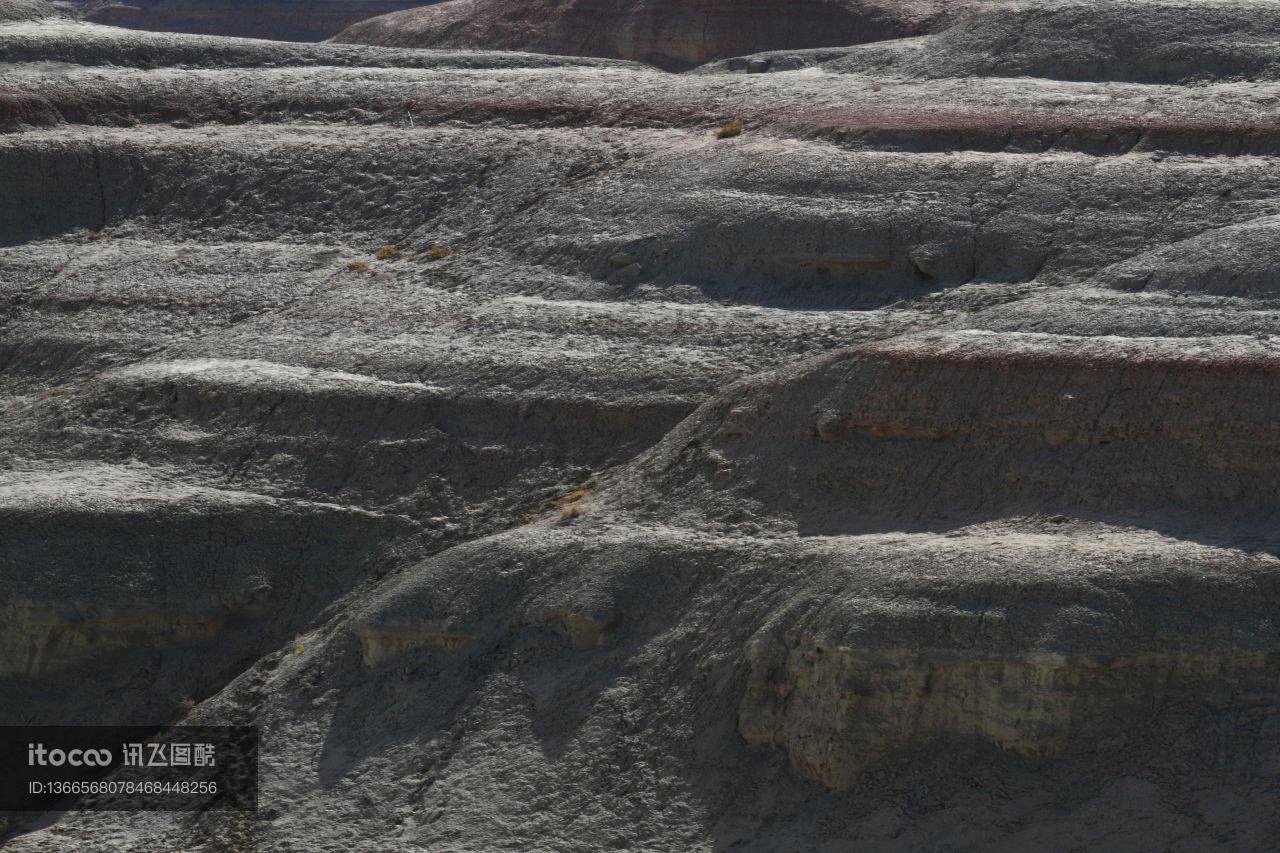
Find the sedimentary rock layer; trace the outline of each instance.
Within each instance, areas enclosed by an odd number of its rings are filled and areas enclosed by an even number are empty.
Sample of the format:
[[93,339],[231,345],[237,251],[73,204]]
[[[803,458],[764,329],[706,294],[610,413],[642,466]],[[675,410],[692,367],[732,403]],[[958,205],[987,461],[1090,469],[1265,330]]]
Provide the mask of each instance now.
[[85,20],[98,24],[142,30],[202,34],[288,41],[322,41],[363,19],[425,4],[419,0],[264,0],[125,0],[74,0],[66,4]]
[[397,12],[352,25],[335,38],[340,42],[409,47],[502,49],[569,55],[614,57],[646,62],[668,70],[683,70],[715,59],[766,50],[808,48],[854,44],[916,35],[935,29],[989,3],[937,0],[808,0],[780,4],[774,0],[718,0],[618,2],[609,0],[538,0],[532,3],[514,3],[507,0],[451,0],[437,5]]
[[[1153,527],[1266,529],[1274,522],[1280,442],[1269,405],[1280,378],[1280,349],[1251,337],[1115,339],[968,331],[912,335],[840,351],[777,375],[748,380],[669,434],[637,470],[648,471],[643,501],[663,512],[723,509],[735,517],[749,504],[753,521],[768,519],[803,534],[834,535],[879,528],[930,527],[1005,516],[1039,514],[1131,520]],[[756,475],[786,444],[786,472],[762,480]]]
[[824,63],[833,72],[936,79],[1029,76],[1062,80],[1197,84],[1225,80],[1270,80],[1280,74],[1275,47],[1280,35],[1280,15],[1272,5],[1246,1],[1200,3],[1181,0],[1137,0],[1119,3],[1069,2],[1017,2],[974,11],[949,28],[917,39],[807,51],[767,49],[757,55],[734,57],[708,67],[709,73],[724,70],[755,72],[792,70]]
[[[1249,1],[1192,6],[1127,1],[1018,5],[918,39],[728,61],[679,76],[616,60],[248,41],[141,33],[22,16],[0,28],[0,532],[0,721],[85,722],[110,706],[120,722],[251,722],[263,730],[261,811],[251,819],[212,813],[13,816],[5,849],[459,849],[1267,849],[1276,833],[1277,504],[1279,335],[1272,232],[1280,212],[1279,89],[1262,60],[1272,13]],[[1202,79],[1186,82],[1186,52],[1214,48]]]

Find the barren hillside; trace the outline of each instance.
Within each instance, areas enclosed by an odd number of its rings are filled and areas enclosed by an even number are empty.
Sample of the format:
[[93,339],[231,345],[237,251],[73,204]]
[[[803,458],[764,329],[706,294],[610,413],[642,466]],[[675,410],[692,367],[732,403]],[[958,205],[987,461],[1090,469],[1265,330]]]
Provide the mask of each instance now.
[[790,45],[675,75],[628,61],[492,51],[291,44],[121,30],[53,17],[48,3],[0,1],[0,600],[0,723],[248,723],[262,727],[259,813],[11,815],[5,850],[875,850],[1270,850],[1278,834],[1280,498],[1280,67],[1272,62],[1280,18],[1261,0],[1080,0],[1006,4],[926,35],[862,45]]
[[88,22],[131,29],[297,41],[321,41],[364,19],[427,4],[432,0],[59,0],[58,5]]
[[695,0],[452,0],[386,14],[355,23],[334,38],[339,42],[418,48],[479,48],[528,51],[637,60],[668,70],[683,70],[713,60],[766,50],[842,46],[917,35],[938,29],[978,9],[1001,2],[995,0]]

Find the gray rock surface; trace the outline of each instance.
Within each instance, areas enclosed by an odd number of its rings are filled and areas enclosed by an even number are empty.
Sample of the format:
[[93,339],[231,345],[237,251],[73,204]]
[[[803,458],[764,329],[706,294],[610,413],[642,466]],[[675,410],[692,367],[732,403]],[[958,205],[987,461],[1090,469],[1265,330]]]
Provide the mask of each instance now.
[[[13,815],[5,850],[1102,850],[1269,850],[1277,834],[1278,548],[1280,323],[1273,228],[1280,211],[1280,85],[1258,64],[1271,7],[1237,0],[1196,6],[1114,0],[1028,6],[927,37],[826,54],[775,54],[748,76],[746,59],[673,76],[631,63],[477,51],[414,51],[153,34],[12,16],[0,36],[0,581],[0,722],[203,722],[262,726],[261,811],[254,817],[154,814]],[[1187,44],[1228,44],[1192,86],[1179,60],[1152,72],[1153,34],[1186,32]],[[1016,49],[981,40],[1021,20]],[[1109,59],[1066,64],[1063,43]],[[716,129],[737,118],[744,132],[719,140]]]
[[1124,0],[1120,3],[1091,0],[1022,0],[972,12],[942,31],[916,38],[833,49],[773,52],[724,60],[708,70],[763,71],[793,70],[815,64],[830,63],[830,70],[917,78],[992,77],[1042,77],[1062,80],[1155,83],[1201,83],[1226,80],[1274,80],[1280,73],[1276,47],[1280,39],[1280,12],[1273,4],[1251,0]]
[[278,0],[60,0],[60,6],[77,17],[93,23],[133,29],[295,41],[321,41],[366,18],[424,5],[432,0]]
[[768,49],[797,49],[856,44],[905,37],[935,31],[971,13],[1003,0],[705,0],[450,0],[378,16],[351,25],[334,38],[339,42],[421,48],[487,48],[639,60],[670,71],[685,70],[712,60]]
[[47,0],[3,0],[0,4],[0,22],[8,22],[38,20],[55,14],[55,7]]

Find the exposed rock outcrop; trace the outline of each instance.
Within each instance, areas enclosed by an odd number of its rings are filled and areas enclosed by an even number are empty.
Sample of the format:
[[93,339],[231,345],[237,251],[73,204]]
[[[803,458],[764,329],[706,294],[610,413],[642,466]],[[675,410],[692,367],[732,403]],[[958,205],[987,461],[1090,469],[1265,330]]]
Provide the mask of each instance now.
[[1133,291],[1150,291],[1247,297],[1270,300],[1280,296],[1280,286],[1268,257],[1269,248],[1275,244],[1280,221],[1273,217],[1262,217],[1257,220],[1217,229],[1129,258],[1100,272],[1096,281],[1104,286]]
[[55,15],[55,9],[49,0],[0,0],[0,22],[28,21],[35,20]]
[[1280,40],[1280,10],[1248,0],[1206,3],[1183,0],[1139,0],[1135,2],[1099,3],[1086,0],[1027,0],[976,11],[945,30],[918,39],[822,50],[783,50],[727,59],[709,71],[724,69],[742,72],[783,71],[821,64],[836,72],[920,78],[1010,77],[1029,76],[1062,80],[1155,83],[1200,83],[1229,80],[1273,80],[1280,77],[1280,62],[1275,58]]
[[[639,504],[645,513],[680,505],[682,519],[696,507],[710,520],[729,519],[750,504],[755,523],[767,520],[805,535],[833,535],[918,526],[930,529],[992,518],[1038,514],[1132,520],[1159,529],[1264,528],[1274,521],[1280,442],[1269,400],[1280,377],[1280,349],[1252,337],[1116,339],[966,331],[913,335],[845,350],[782,375],[750,382],[673,430],[636,469],[653,472]],[[788,445],[786,472],[762,480],[755,475],[784,443]]]
[[[110,706],[117,722],[250,722],[262,728],[261,811],[251,818],[208,812],[11,816],[5,851],[204,849],[353,850],[1269,849],[1280,834],[1277,809],[1280,564],[1280,322],[1273,227],[1280,214],[1280,93],[1252,46],[1269,38],[1270,10],[1238,0],[1198,6],[1111,0],[1019,7],[921,38],[716,64],[681,76],[614,59],[278,43],[134,32],[60,20],[9,20],[0,34],[0,582],[0,722],[91,722]],[[1224,44],[1202,85],[1174,85],[1185,66],[1152,72],[1149,46],[1096,30],[1081,8],[1129,35],[1180,32],[1196,47]],[[1086,45],[1100,64],[1065,65],[1061,45]]]
[[321,41],[366,18],[424,5],[431,0],[71,0],[68,4],[84,19],[94,23],[140,30],[191,33],[288,41]]
[[682,70],[719,58],[772,49],[793,49],[855,44],[911,36],[934,30],[975,9],[990,4],[990,0],[805,0],[783,3],[770,0],[541,0],[529,3],[504,0],[451,0],[437,5],[394,13],[352,25],[335,38],[340,42],[409,47],[480,48],[619,58],[646,62],[668,70]]
[[859,775],[917,743],[974,740],[1030,758],[1050,759],[1130,746],[1152,728],[1171,738],[1192,736],[1192,725],[1268,702],[1278,674],[1274,654],[1241,652],[1065,655],[1047,652],[1005,658],[957,655],[953,652],[916,649],[886,650],[827,645],[808,637],[792,637],[774,647],[756,651],[751,660],[752,674],[740,712],[740,731],[748,744],[783,747],[799,772],[834,789],[856,784]]

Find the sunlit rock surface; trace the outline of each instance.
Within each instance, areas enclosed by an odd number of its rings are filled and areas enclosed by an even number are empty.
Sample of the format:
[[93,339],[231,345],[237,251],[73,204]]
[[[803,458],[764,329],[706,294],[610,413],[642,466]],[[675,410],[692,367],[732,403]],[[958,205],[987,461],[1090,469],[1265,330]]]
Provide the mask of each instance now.
[[831,47],[913,36],[940,29],[976,10],[997,4],[999,0],[705,0],[458,0],[376,16],[349,26],[334,39],[340,42],[419,48],[485,48],[627,59],[645,62],[669,70],[684,70],[712,60],[769,50]]
[[57,0],[57,4],[76,16],[93,23],[132,29],[294,41],[323,41],[353,24],[370,17],[425,5],[421,0]]
[[5,850],[522,850],[1269,850],[1276,836],[1280,434],[1280,323],[1273,233],[1280,208],[1280,84],[1266,58],[1274,14],[1263,2],[1010,3],[913,38],[732,58],[679,75],[619,59],[269,42],[137,32],[52,17],[49,4],[8,0],[0,11],[0,722],[250,721],[263,731],[260,813],[13,816]]

